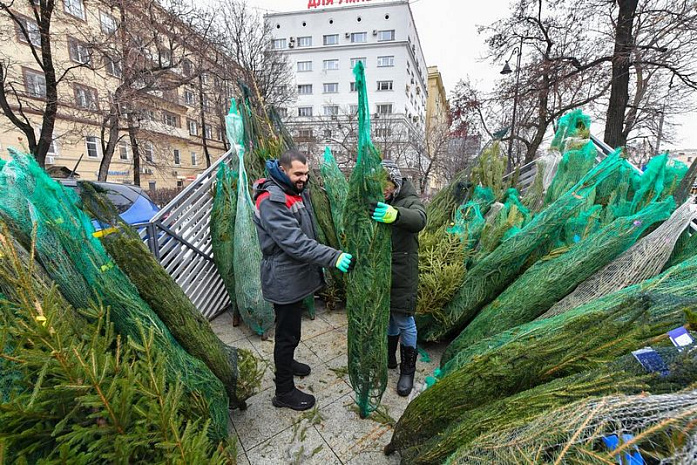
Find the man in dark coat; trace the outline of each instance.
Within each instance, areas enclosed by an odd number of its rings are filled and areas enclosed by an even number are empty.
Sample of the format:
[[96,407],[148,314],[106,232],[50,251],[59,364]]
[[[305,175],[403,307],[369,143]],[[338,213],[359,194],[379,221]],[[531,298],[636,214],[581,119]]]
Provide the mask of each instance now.
[[310,374],[310,366],[294,360],[294,352],[301,339],[302,300],[319,290],[324,284],[322,268],[336,267],[343,272],[348,272],[352,266],[352,256],[317,242],[308,193],[304,192],[309,172],[305,156],[293,149],[282,154],[279,160],[268,161],[266,167],[270,178],[257,181],[254,186],[256,211],[255,221],[263,257],[261,264],[261,282],[264,298],[273,304],[276,318],[274,352],[276,390],[272,402],[275,407],[286,407],[296,410],[307,410],[315,404],[315,397],[299,390],[294,385],[293,376],[306,376]]
[[385,190],[385,203],[379,202],[371,205],[370,213],[373,220],[389,224],[392,228],[392,281],[390,303],[390,321],[388,329],[388,368],[397,368],[396,352],[400,339],[400,376],[396,390],[400,396],[407,396],[412,391],[417,354],[416,346],[417,338],[417,330],[414,318],[418,286],[418,233],[426,226],[426,211],[412,183],[402,175],[397,165],[388,159],[382,163],[388,174],[388,184]]

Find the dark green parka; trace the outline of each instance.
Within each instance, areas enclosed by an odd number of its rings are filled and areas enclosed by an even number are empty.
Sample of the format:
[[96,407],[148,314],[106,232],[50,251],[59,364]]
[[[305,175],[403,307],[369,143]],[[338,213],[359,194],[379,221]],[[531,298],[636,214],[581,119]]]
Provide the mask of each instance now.
[[397,220],[389,225],[392,227],[392,279],[390,307],[392,312],[396,312],[411,315],[415,314],[418,285],[418,233],[426,226],[426,210],[419,197],[413,184],[405,178],[398,195],[387,203],[396,208],[399,212]]

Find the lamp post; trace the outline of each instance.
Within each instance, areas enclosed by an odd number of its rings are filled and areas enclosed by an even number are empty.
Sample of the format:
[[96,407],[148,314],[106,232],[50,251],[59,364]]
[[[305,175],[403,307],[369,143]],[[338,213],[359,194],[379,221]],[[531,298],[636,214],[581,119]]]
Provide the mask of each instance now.
[[514,96],[513,109],[511,123],[511,134],[508,148],[507,161],[507,172],[510,173],[513,169],[512,149],[516,134],[516,129],[515,125],[516,121],[517,104],[519,89],[519,81],[521,62],[523,38],[521,37],[519,46],[515,47],[500,73],[500,74],[505,75],[512,73],[512,70],[509,64],[510,59],[517,53],[516,74],[514,88]]

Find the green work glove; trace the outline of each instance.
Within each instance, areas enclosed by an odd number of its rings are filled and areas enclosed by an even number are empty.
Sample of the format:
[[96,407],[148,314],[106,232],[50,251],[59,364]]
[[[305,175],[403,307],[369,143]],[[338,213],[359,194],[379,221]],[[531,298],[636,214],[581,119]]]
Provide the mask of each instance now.
[[352,270],[355,265],[355,263],[351,254],[345,253],[342,252],[338,258],[335,265],[337,269],[344,273],[347,273]]
[[372,202],[370,208],[371,218],[376,221],[389,224],[394,222],[398,219],[399,211],[393,207],[385,203],[381,202]]

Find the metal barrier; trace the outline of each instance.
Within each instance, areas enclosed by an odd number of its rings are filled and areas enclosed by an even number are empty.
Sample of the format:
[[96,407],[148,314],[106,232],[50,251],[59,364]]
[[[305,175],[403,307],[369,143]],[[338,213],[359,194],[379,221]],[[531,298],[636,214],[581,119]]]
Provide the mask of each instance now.
[[230,298],[213,261],[211,238],[209,224],[214,195],[213,189],[218,167],[223,163],[227,163],[238,155],[231,149],[219,159],[156,214],[149,223],[145,224],[139,229],[141,237],[154,255],[182,289],[196,307],[206,318],[211,319],[230,306]]

